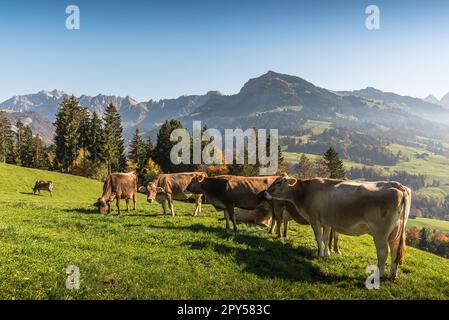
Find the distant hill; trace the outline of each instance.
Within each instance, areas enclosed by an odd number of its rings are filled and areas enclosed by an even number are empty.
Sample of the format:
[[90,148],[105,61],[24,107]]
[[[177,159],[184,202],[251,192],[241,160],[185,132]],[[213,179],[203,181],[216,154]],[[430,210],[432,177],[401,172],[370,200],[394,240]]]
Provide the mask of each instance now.
[[[122,118],[126,139],[130,138],[136,127],[143,132],[155,135],[159,126],[167,119],[179,119],[190,129],[192,120],[201,120],[210,127],[219,128],[251,127],[264,128],[279,128],[282,134],[294,135],[303,124],[310,120],[330,122],[334,126],[353,128],[375,134],[385,134],[386,130],[392,130],[399,134],[417,135],[429,137],[449,138],[449,115],[449,111],[438,104],[416,98],[402,96],[369,87],[361,90],[336,92],[319,87],[299,77],[269,71],[261,76],[248,81],[236,95],[224,95],[217,91],[211,91],[203,95],[182,96],[174,99],[150,100],[146,102],[139,102],[129,96],[125,97],[103,95],[91,96],[83,95],[78,97],[80,104],[93,112],[103,113],[106,106],[111,103],[116,105]],[[70,95],[62,91],[41,91],[35,94],[16,96],[0,103],[0,109],[7,109],[15,112],[40,114],[49,123],[53,122],[59,104]],[[53,133],[52,128],[37,127],[35,131],[42,136],[51,137]]]

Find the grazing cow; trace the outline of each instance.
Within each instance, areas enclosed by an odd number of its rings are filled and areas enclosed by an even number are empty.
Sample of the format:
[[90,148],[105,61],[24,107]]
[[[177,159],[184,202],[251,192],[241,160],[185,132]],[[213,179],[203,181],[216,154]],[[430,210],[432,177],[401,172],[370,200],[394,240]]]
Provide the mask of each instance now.
[[52,197],[53,186],[53,182],[51,181],[47,181],[39,180],[35,182],[35,185],[33,189],[33,193],[36,194],[38,191],[39,195],[41,190],[48,191]]
[[136,210],[137,200],[137,176],[133,173],[113,173],[108,176],[104,184],[102,197],[98,199],[97,203],[93,204],[99,208],[99,213],[103,214],[107,212],[111,213],[111,208],[110,204],[115,198],[118,211],[118,214],[120,214],[120,200],[125,198],[128,213],[130,210],[129,205],[129,201],[132,197],[133,201],[133,210]]
[[[267,189],[266,198],[290,201],[297,209],[296,214],[300,214],[309,221],[312,226],[318,246],[318,256],[329,256],[330,228],[340,233],[355,236],[366,234],[372,235],[376,247],[380,277],[384,275],[385,266],[389,248],[391,255],[392,265],[390,277],[394,280],[397,276],[398,266],[402,264],[405,254],[405,229],[411,205],[411,190],[397,182],[363,182],[316,178],[308,180],[299,180],[285,176],[281,176]],[[324,241],[324,252],[322,245]]]
[[246,177],[238,176],[224,175],[211,178],[205,177],[194,177],[186,190],[195,194],[204,194],[208,201],[218,210],[224,210],[224,214],[226,219],[226,229],[228,233],[230,230],[229,220],[232,220],[235,234],[237,231],[236,217],[234,213],[234,208],[253,210],[259,206],[263,201],[267,201],[264,196],[264,192],[273,181],[276,180],[277,176],[257,177]]
[[202,207],[202,194],[192,194],[186,190],[188,186],[194,177],[206,177],[208,174],[201,172],[190,172],[186,173],[161,174],[152,182],[148,183],[146,187],[141,186],[138,191],[147,194],[147,201],[151,203],[155,200],[162,205],[164,216],[166,213],[166,203],[168,203],[172,217],[175,215],[173,200],[186,200],[191,198],[195,198],[196,207],[193,216],[195,216],[199,213],[201,213]]

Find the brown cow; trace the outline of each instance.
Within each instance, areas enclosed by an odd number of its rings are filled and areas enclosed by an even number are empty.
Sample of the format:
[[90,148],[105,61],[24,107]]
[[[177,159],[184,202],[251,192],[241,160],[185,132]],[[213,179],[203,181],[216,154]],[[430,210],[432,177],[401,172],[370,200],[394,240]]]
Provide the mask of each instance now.
[[229,220],[232,220],[235,234],[238,229],[234,212],[234,208],[246,209],[252,210],[258,207],[263,201],[268,201],[264,196],[264,191],[272,182],[276,180],[277,176],[255,177],[246,177],[238,176],[224,175],[211,178],[205,177],[195,177],[187,188],[188,191],[197,194],[204,194],[208,201],[218,210],[224,210],[224,214],[226,219],[226,229],[228,233],[230,230]]
[[137,176],[133,173],[113,173],[108,176],[104,184],[102,197],[98,199],[98,203],[93,204],[99,208],[99,213],[103,214],[107,212],[110,214],[111,210],[110,204],[115,198],[118,211],[118,214],[120,214],[120,200],[125,198],[126,202],[127,210],[129,213],[129,201],[132,197],[133,201],[133,210],[136,210],[137,200]]
[[208,175],[203,172],[188,172],[186,173],[160,174],[153,182],[149,182],[146,187],[142,186],[139,188],[139,192],[146,193],[148,202],[151,203],[156,200],[158,202],[162,205],[164,216],[166,213],[166,201],[168,203],[172,217],[175,215],[173,200],[186,200],[191,198],[195,198],[196,207],[193,216],[195,216],[202,211],[202,195],[189,193],[186,189],[194,177],[205,177]]
[[41,190],[48,191],[52,197],[53,186],[53,182],[51,181],[47,181],[39,180],[35,182],[35,185],[33,189],[33,193],[36,194],[38,191],[39,195]]
[[[380,276],[384,275],[385,266],[389,248],[391,255],[392,265],[390,277],[393,279],[397,277],[398,265],[402,264],[405,253],[405,229],[411,205],[411,190],[397,182],[370,182],[348,181],[329,179],[321,179],[299,180],[285,176],[279,178],[267,189],[266,196],[270,199],[289,201],[297,208],[297,212],[309,221],[312,226],[317,243],[319,256],[326,256],[330,254],[328,247],[330,236],[330,227],[341,233],[354,236],[365,234],[372,234],[376,246],[379,272]],[[324,241],[324,252],[322,245]]]

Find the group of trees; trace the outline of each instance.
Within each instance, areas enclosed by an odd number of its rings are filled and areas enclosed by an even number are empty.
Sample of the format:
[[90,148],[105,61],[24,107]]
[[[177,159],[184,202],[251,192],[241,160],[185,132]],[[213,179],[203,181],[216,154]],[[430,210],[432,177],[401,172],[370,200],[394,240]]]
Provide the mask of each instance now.
[[339,179],[345,179],[346,175],[346,172],[342,161],[339,157],[338,152],[331,146],[324,154],[323,156],[319,156],[312,160],[308,158],[305,154],[302,154],[299,159],[298,168],[298,177],[301,179],[310,179],[316,177]]
[[[0,161],[30,167],[41,168],[79,175],[102,180],[112,172],[123,172],[132,171],[136,172],[141,184],[151,180],[160,172],[168,173],[199,170],[207,172],[211,176],[223,174],[250,175],[259,175],[260,162],[253,165],[245,164],[217,164],[213,165],[197,164],[173,164],[170,158],[171,149],[177,142],[170,141],[170,136],[173,130],[183,128],[182,124],[177,120],[168,120],[161,126],[157,136],[157,141],[155,146],[150,138],[144,140],[139,129],[137,129],[126,151],[121,119],[117,109],[113,104],[109,105],[102,116],[95,113],[90,113],[87,108],[82,107],[77,99],[73,96],[64,100],[59,107],[54,124],[55,128],[54,144],[49,147],[44,145],[38,135],[33,136],[31,129],[19,122],[13,128],[4,113],[0,113]],[[284,169],[284,163],[282,153],[279,147],[278,152],[278,168],[279,173]],[[201,142],[203,148],[209,142]],[[248,151],[245,147],[245,156],[247,159]],[[269,142],[266,147],[269,151]],[[194,137],[190,137],[192,143]]]
[[124,140],[122,136],[122,129],[120,116],[115,106],[111,103],[106,109],[102,119],[97,113],[89,114],[87,108],[82,107],[76,99],[72,97],[65,99],[59,108],[56,116],[54,145],[55,155],[53,165],[54,169],[64,172],[99,178],[103,177],[108,173],[115,171],[126,171],[127,167]]
[[436,254],[445,258],[449,258],[449,234],[439,231],[426,228],[419,229],[415,227],[407,228],[407,244],[414,247]]
[[283,143],[287,146],[289,151],[313,154],[322,154],[328,149],[329,145],[336,146],[336,150],[342,159],[346,159],[368,165],[378,164],[379,165],[389,166],[397,164],[400,159],[400,155],[395,155],[392,151],[387,148],[385,142],[365,134],[356,133],[350,130],[341,128],[332,128],[316,135],[312,134],[306,139],[299,139],[295,137],[289,137],[283,138]]
[[0,112],[0,161],[6,163],[24,166],[25,167],[48,169],[51,167],[51,149],[45,146],[38,134],[34,136],[30,127],[25,125],[19,120],[16,122],[14,130],[12,125],[4,112]]

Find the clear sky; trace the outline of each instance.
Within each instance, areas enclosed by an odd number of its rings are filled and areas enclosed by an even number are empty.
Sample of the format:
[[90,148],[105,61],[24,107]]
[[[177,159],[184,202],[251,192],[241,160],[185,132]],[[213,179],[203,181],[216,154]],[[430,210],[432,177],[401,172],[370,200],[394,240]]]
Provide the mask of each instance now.
[[[270,70],[299,76],[320,86],[336,90],[358,89],[373,86],[383,90],[421,97],[431,93],[439,97],[449,91],[449,1],[373,0],[286,1],[278,0],[226,0],[102,1],[98,0],[44,1],[0,0],[0,101],[18,94],[32,93],[41,90],[61,89],[69,93],[95,95],[99,93],[131,96],[140,101],[150,99],[173,98],[183,94],[202,94],[210,90],[219,90],[226,94],[237,93],[245,82]],[[365,9],[371,3],[380,7],[381,30],[371,31],[365,28]],[[68,4],[77,4],[81,12],[81,29],[69,31],[65,27],[66,14],[65,9]]]

